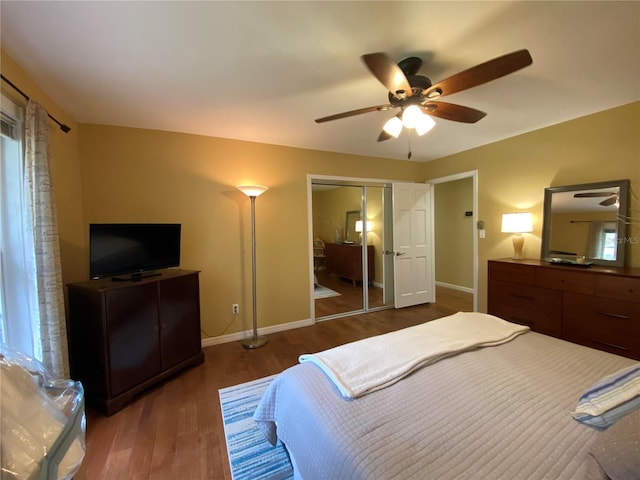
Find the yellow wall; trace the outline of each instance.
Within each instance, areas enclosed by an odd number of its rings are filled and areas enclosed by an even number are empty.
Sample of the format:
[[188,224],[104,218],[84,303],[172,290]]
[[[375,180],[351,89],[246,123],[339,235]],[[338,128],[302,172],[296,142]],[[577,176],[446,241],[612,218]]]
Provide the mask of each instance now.
[[[80,126],[81,136],[80,147],[85,223],[102,222],[177,222],[182,224],[182,267],[201,270],[201,298],[202,328],[206,336],[216,336],[248,330],[251,319],[251,274],[250,201],[234,187],[240,184],[259,184],[269,186],[269,190],[256,200],[257,270],[258,317],[260,326],[269,326],[310,319],[310,304],[307,187],[307,174],[357,177],[362,175],[363,164],[371,177],[404,180],[420,180],[422,165],[412,162],[377,159],[161,131],[84,124]],[[240,303],[241,317],[234,321],[230,311],[232,303]]]
[[540,258],[540,251],[544,188],[627,178],[631,180],[630,209],[632,220],[627,236],[631,242],[626,251],[626,265],[640,268],[640,101],[631,104],[577,119],[433,161],[424,164],[425,180],[478,169],[478,219],[485,221],[486,239],[478,239],[479,261],[479,309],[486,312],[486,283],[487,263],[488,259],[509,257],[512,253],[511,236],[500,232],[502,214],[517,211],[531,211],[534,217],[534,232],[525,236],[525,255],[530,258]]

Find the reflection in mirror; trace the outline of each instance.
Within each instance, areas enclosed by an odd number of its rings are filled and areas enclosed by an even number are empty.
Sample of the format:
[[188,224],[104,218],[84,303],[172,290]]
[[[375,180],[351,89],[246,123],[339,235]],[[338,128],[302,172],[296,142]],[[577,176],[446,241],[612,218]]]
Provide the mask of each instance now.
[[360,250],[357,245],[345,245],[348,236],[353,237],[345,228],[346,212],[357,212],[357,216],[351,223],[355,232],[355,221],[359,219],[362,206],[362,186],[335,184],[312,183],[312,238],[322,240],[325,246],[321,260],[314,260],[314,307],[316,319],[333,318],[365,310],[363,284],[354,285],[353,281],[340,275],[341,268],[353,264],[353,259],[361,259]]
[[[336,181],[318,180],[312,182],[312,205],[313,273],[314,280],[312,301],[316,320],[335,318],[373,310],[393,307],[393,270],[384,264],[387,258],[394,259],[384,254],[386,241],[391,249],[392,228],[384,222],[392,222],[391,214],[387,217],[383,210],[391,205],[391,186],[378,184],[356,185],[351,181]],[[357,231],[356,223],[365,219],[367,232],[363,235]],[[316,243],[325,247],[316,253]],[[365,254],[361,245],[367,245]],[[345,244],[347,240],[358,243]]]
[[545,189],[542,248],[541,258],[548,261],[585,265],[592,264],[624,266],[626,223],[627,206],[629,185],[629,180],[612,181],[559,187],[552,187]]
[[359,234],[356,230],[356,222],[361,220],[361,212],[358,210],[355,210],[346,212],[345,231],[345,243],[360,243],[359,238],[360,240]]

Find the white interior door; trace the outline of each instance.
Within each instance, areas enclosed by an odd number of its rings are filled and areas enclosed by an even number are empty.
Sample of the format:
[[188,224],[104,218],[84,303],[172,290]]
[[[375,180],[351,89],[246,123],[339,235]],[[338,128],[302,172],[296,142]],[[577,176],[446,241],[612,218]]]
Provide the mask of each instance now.
[[403,183],[393,183],[393,216],[394,220],[393,237],[395,304],[395,308],[400,308],[435,301],[435,275],[434,264],[432,260],[433,250],[433,243],[431,209],[431,184]]

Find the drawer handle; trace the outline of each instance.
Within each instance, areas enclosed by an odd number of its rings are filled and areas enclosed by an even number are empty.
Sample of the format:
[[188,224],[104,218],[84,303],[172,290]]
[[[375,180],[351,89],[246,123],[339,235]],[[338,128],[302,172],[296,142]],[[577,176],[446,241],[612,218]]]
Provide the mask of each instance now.
[[625,315],[612,313],[608,312],[603,312],[599,311],[597,312],[599,315],[606,316],[620,319],[624,319],[626,320],[630,318],[630,317]]
[[624,351],[627,351],[628,349],[626,347],[610,343],[597,340],[593,340],[594,343],[612,348]]
[[512,293],[509,295],[515,298],[517,298],[533,301],[536,299],[534,297],[521,294]]

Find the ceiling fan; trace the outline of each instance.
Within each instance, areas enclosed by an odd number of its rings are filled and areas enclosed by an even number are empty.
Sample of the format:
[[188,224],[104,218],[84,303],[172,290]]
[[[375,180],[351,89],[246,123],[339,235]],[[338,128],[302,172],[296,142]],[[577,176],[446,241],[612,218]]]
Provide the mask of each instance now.
[[376,111],[383,111],[398,108],[400,112],[388,120],[378,138],[379,143],[392,137],[397,138],[403,125],[408,128],[415,128],[419,135],[426,133],[434,124],[431,116],[464,123],[475,123],[484,117],[487,113],[471,108],[446,102],[434,101],[441,97],[465,90],[505,76],[531,64],[533,59],[527,49],[523,49],[493,59],[461,72],[433,85],[428,77],[417,74],[423,62],[419,57],[409,57],[396,64],[383,52],[366,54],[361,57],[370,71],[388,90],[388,103],[367,107],[319,118],[314,121],[320,123]]
[[598,204],[604,206],[610,206],[616,204],[618,200],[618,192],[583,192],[579,193],[575,193],[573,198],[592,198],[607,197]]

